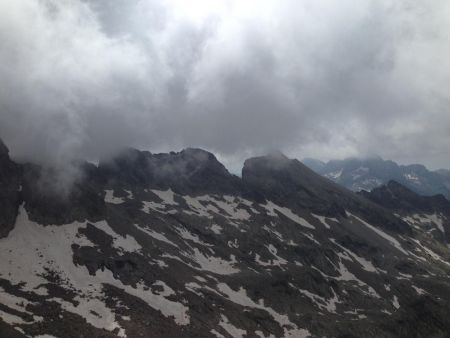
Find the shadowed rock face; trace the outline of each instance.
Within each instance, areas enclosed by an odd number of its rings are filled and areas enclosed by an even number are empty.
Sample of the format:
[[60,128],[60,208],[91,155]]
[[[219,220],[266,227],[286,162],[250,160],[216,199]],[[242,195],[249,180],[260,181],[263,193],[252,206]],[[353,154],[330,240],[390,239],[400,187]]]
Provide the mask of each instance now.
[[334,216],[339,214],[343,216],[346,204],[356,203],[358,199],[351,193],[345,189],[318,175],[297,160],[292,160],[279,153],[266,156],[254,158],[245,161],[242,173],[242,178],[245,183],[254,189],[260,191],[269,198],[298,207],[317,209],[318,212],[328,212]]
[[212,154],[202,150],[189,148],[177,153],[173,152],[166,154],[152,154],[149,152],[142,152],[134,149],[130,149],[124,152],[118,157],[110,161],[101,163],[99,167],[99,171],[109,185],[123,184],[135,186],[142,186],[162,189],[166,189],[170,188],[177,192],[188,194],[217,193],[236,193],[243,189],[240,180],[235,176],[231,175],[223,165],[217,161],[216,157]]
[[345,215],[346,210],[361,214],[380,226],[394,231],[407,233],[411,232],[409,227],[378,206],[323,177],[317,174],[297,160],[291,160],[281,154],[272,154],[272,155],[249,159],[245,162],[242,174],[242,181],[252,189],[261,193],[269,199],[276,201],[294,208],[302,208],[332,217]]
[[59,182],[61,179],[61,173],[50,169],[45,169],[39,166],[31,164],[22,165],[22,198],[31,219],[45,225],[52,224],[65,224],[77,221],[83,221],[87,219],[95,221],[105,218],[105,205],[103,197],[103,189],[95,166],[84,163],[82,164],[73,164],[77,167],[76,171],[79,176],[75,180],[68,189],[65,182]]
[[362,191],[361,195],[371,200],[380,205],[393,210],[415,211],[432,212],[437,211],[445,213],[446,215],[450,215],[450,201],[446,199],[443,195],[427,196],[421,196],[397,182],[395,181],[389,181],[387,185],[376,188],[370,192]]
[[6,236],[13,226],[17,215],[20,200],[19,196],[20,180],[20,174],[18,166],[9,159],[9,152],[7,148],[0,138],[0,238]]
[[[296,337],[446,337],[450,324],[449,249],[442,235],[447,232],[445,214],[438,211],[439,197],[423,200],[394,182],[371,195],[358,195],[316,174],[297,161],[278,153],[246,160],[241,178],[231,175],[213,154],[197,149],[187,149],[178,153],[156,154],[129,149],[116,158],[96,166],[86,163],[73,164],[77,174],[71,190],[63,189],[64,173],[32,164],[16,165],[10,161],[6,151],[1,151],[6,184],[17,183],[9,190],[16,199],[7,236],[0,240],[0,337],[35,337],[41,335],[70,338],[89,337],[121,338],[157,337]],[[8,215],[8,209],[0,209],[1,217]]]
[[389,209],[398,214],[405,216],[415,216],[424,219],[429,218],[429,223],[432,224],[438,222],[439,226],[437,227],[436,238],[443,240],[447,243],[450,243],[450,201],[446,199],[443,195],[427,196],[421,196],[395,181],[391,181],[386,185],[375,189],[370,192],[363,191],[360,194],[370,200]]

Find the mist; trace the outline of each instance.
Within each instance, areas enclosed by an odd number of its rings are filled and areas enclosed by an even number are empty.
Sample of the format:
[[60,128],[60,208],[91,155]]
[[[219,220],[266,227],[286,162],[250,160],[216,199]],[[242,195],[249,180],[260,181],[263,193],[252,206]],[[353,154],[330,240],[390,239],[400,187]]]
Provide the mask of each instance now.
[[212,151],[233,171],[237,171],[246,157],[277,149],[294,158],[311,157],[326,159],[375,154],[404,163],[420,162],[432,168],[450,167],[448,148],[450,141],[450,93],[447,89],[450,81],[450,2],[344,0],[256,1],[215,0],[211,1],[151,0],[18,0],[12,1],[0,0],[0,134],[16,159],[60,166],[77,159],[95,160],[111,156],[128,146],[155,152],[197,147]]

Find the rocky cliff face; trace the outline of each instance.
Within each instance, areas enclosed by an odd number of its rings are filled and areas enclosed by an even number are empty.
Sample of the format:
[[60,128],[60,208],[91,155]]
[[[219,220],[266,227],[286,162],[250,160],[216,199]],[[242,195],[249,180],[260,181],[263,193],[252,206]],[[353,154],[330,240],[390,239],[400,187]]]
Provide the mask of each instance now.
[[22,189],[22,200],[29,215],[30,219],[44,225],[66,224],[76,221],[83,221],[87,219],[94,221],[104,219],[106,212],[106,207],[103,196],[103,185],[98,177],[97,168],[84,162],[83,164],[74,164],[74,170],[77,176],[71,184],[69,189],[61,172],[31,164],[22,165],[22,175],[21,179]]
[[375,189],[371,192],[361,192],[362,195],[376,203],[385,207],[391,210],[397,215],[413,226],[421,226],[435,238],[446,245],[450,244],[450,201],[442,195],[428,196],[423,196],[419,195],[398,183],[394,181],[390,181],[387,185]]
[[155,154],[130,149],[114,159],[98,165],[78,164],[80,174],[70,192],[63,195],[48,191],[57,173],[32,165],[12,165],[16,170],[16,192],[23,187],[17,199],[8,235],[0,240],[0,333],[15,337],[159,337],[441,337],[448,335],[450,312],[450,249],[430,230],[424,214],[443,212],[445,205],[439,205],[438,197],[428,202],[392,184],[370,195],[357,195],[316,174],[297,161],[277,154],[246,160],[241,178],[231,175],[212,154],[194,148],[177,153]]
[[9,157],[9,152],[7,148],[0,138],[0,238],[6,236],[14,225],[18,211],[19,206],[20,174],[20,168],[14,163],[13,163]]
[[150,187],[160,189],[172,189],[177,192],[185,194],[218,193],[228,193],[233,194],[242,190],[242,184],[238,178],[230,174],[222,164],[218,162],[214,155],[200,149],[194,149],[190,148],[177,153],[173,152],[168,154],[153,154],[132,149],[123,152],[120,156],[108,162],[104,162],[100,164],[99,169],[100,174],[104,177],[110,186],[123,186]]

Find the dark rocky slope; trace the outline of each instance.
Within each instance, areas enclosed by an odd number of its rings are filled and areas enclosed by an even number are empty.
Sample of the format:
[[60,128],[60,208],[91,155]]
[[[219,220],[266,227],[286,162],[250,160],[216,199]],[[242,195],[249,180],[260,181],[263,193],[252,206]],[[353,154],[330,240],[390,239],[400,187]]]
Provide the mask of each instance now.
[[9,152],[7,148],[0,138],[0,238],[7,235],[14,225],[18,210],[19,205],[20,175],[20,170],[18,166],[9,159]]
[[242,179],[230,174],[212,154],[194,148],[177,153],[155,154],[129,149],[113,160],[102,162],[98,167],[85,163],[77,164],[79,174],[71,190],[62,192],[53,183],[60,173],[33,165],[12,165],[15,188],[14,217],[7,227],[8,235],[0,240],[0,334],[33,337],[48,335],[55,337],[333,337],[447,337],[450,326],[450,252],[447,246],[429,230],[427,223],[418,218],[410,219],[412,212],[424,216],[425,205],[412,203],[413,195],[404,199],[411,205],[407,212],[375,196],[357,195],[314,173],[296,160],[291,160],[279,154],[250,159],[245,163]]
[[361,195],[374,202],[391,210],[411,224],[418,223],[426,227],[429,232],[437,239],[445,243],[450,244],[450,201],[442,195],[428,196],[422,196],[394,181],[390,181],[387,185],[375,189],[371,192],[361,192]]

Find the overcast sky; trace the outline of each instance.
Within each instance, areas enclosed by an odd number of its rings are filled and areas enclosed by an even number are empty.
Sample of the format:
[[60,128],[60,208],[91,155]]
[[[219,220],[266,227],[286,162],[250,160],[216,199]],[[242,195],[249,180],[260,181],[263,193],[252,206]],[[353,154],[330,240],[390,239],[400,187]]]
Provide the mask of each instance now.
[[15,0],[0,0],[0,134],[16,158],[52,163],[62,163],[77,157],[93,159],[110,155],[127,145],[154,151],[180,150],[188,145],[212,150],[233,172],[238,170],[244,158],[277,148],[295,158],[312,157],[323,159],[377,155],[404,163],[420,162],[432,168],[450,167],[450,2],[446,0],[373,0]]

